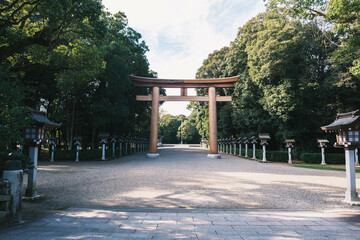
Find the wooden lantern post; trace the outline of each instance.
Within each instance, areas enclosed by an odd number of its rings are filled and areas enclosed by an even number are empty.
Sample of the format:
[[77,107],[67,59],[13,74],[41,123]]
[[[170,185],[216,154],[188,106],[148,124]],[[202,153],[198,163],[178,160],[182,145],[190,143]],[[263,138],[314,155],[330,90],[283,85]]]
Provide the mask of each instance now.
[[359,205],[360,201],[358,194],[356,191],[355,159],[355,149],[360,146],[360,110],[356,110],[352,112],[342,113],[338,113],[334,122],[328,125],[321,127],[321,129],[327,132],[336,132],[336,142],[333,147],[344,148],[345,152],[346,176],[347,189],[345,195],[345,202],[352,204]]
[[[137,101],[152,101],[151,116],[150,145],[147,157],[154,158],[159,157],[159,154],[157,150],[158,132],[159,101],[201,101],[209,103],[209,127],[210,147],[208,157],[211,158],[221,158],[220,154],[218,154],[217,133],[217,123],[216,102],[230,101],[232,100],[231,96],[216,96],[216,87],[233,87],[239,76],[217,79],[205,79],[183,80],[149,78],[136,76],[130,76],[134,83],[134,86],[152,88],[152,94],[147,96],[136,96]],[[187,96],[187,88],[208,88],[208,96]],[[160,95],[160,88],[181,88],[181,96],[166,96]]]

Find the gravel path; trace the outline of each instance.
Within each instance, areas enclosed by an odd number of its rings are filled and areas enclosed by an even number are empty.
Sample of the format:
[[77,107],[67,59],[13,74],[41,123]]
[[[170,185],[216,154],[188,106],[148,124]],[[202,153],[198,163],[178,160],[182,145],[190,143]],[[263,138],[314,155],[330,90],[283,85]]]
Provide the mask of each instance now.
[[[24,202],[24,209],[60,209],[76,206],[146,207],[165,208],[245,209],[291,209],[304,210],[349,209],[360,210],[360,207],[352,207],[342,202],[346,187],[345,172],[318,170],[293,167],[283,163],[261,163],[223,154],[221,159],[210,159],[206,158],[207,150],[195,147],[187,148],[177,146],[173,147],[164,147],[159,150],[160,158],[156,159],[148,159],[143,153],[105,162],[44,162],[39,163],[37,185],[39,194],[45,196],[40,200],[33,202]],[[357,173],[357,186],[360,187],[360,177]]]

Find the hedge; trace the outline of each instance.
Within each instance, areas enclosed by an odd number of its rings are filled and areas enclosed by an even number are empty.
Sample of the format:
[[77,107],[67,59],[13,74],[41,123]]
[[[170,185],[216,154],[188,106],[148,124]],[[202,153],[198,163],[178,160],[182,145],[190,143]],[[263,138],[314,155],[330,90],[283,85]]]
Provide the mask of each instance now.
[[[325,153],[325,162],[328,164],[345,164],[345,154],[335,153]],[[321,153],[302,153],[301,156],[301,160],[306,163],[311,163],[320,164],[322,159]]]

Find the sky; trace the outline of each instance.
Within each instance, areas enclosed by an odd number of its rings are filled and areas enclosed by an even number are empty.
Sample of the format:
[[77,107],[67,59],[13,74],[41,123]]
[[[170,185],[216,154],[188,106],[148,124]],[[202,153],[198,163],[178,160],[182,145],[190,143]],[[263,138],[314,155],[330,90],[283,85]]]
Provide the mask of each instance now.
[[[141,34],[143,39],[146,43],[150,50],[146,55],[150,64],[150,69],[158,73],[158,78],[177,79],[194,79],[197,71],[208,56],[212,52],[230,44],[235,38],[239,27],[243,26],[246,22],[259,13],[265,11],[265,6],[263,0],[103,0],[103,4],[108,11],[113,13],[120,11],[124,12],[128,19],[129,26]],[[160,108],[173,115],[178,115],[180,114],[189,115],[190,111],[185,108],[189,102],[165,102]],[[167,95],[180,95],[180,89],[167,89]],[[196,95],[194,89],[190,89],[188,95]]]

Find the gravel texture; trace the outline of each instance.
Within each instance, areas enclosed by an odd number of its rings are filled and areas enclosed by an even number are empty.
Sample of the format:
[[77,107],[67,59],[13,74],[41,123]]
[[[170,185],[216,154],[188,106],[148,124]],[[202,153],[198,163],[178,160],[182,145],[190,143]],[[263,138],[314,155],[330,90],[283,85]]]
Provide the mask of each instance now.
[[[40,200],[23,202],[23,208],[28,209],[65,209],[69,207],[82,206],[135,207],[150,208],[191,208],[214,209],[282,209],[305,210],[346,209],[360,210],[358,206],[350,206],[342,202],[346,188],[345,172],[309,169],[293,167],[285,163],[264,163],[223,154],[221,159],[212,159],[206,158],[208,150],[197,147],[184,147],[177,145],[159,148],[160,157],[155,159],[146,158],[146,152],[109,161],[77,162],[40,162],[38,168],[38,179],[37,183],[38,193],[43,196]],[[357,186],[360,186],[359,174],[357,174]],[[25,185],[25,189],[27,176],[25,176]]]

